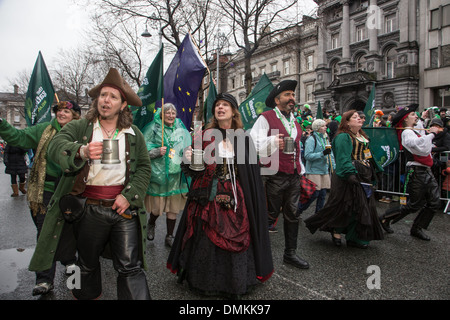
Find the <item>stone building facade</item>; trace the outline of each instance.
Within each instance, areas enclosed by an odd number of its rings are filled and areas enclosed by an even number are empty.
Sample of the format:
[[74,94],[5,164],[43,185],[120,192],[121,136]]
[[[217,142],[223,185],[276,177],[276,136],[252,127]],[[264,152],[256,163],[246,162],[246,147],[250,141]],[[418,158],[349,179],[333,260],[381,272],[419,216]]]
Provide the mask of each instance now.
[[[252,72],[253,84],[254,86],[265,72],[274,85],[283,80],[288,79],[298,80],[297,93],[296,91],[297,102],[301,105],[308,102],[314,109],[315,101],[313,93],[315,82],[315,75],[317,47],[317,19],[306,16],[304,16],[301,24],[295,27],[277,34],[266,40],[255,52],[252,57]],[[247,96],[245,88],[244,56],[242,51],[239,51],[231,57],[219,72],[222,85],[220,89],[223,92],[228,92],[234,95],[240,103],[245,100]]]
[[[340,113],[350,109],[363,110],[374,85],[376,96],[376,107],[387,113],[399,106],[419,103],[421,109],[433,106],[450,108],[450,0],[314,0],[318,6],[317,19],[305,17],[300,25],[289,33],[281,34],[264,44],[257,50],[252,58],[252,72],[255,85],[263,71],[267,73],[274,84],[285,79],[296,79],[299,83],[297,90],[297,102],[301,105],[307,103],[312,106],[313,114],[319,100],[323,109],[334,109]],[[231,92],[241,103],[246,97],[243,81],[244,67],[243,58],[239,52],[231,57],[230,62],[223,65],[221,90]]]
[[19,129],[23,129],[27,126],[26,121],[24,115],[25,95],[20,93],[17,84],[14,87],[13,93],[0,92],[0,118],[4,119],[13,126]]

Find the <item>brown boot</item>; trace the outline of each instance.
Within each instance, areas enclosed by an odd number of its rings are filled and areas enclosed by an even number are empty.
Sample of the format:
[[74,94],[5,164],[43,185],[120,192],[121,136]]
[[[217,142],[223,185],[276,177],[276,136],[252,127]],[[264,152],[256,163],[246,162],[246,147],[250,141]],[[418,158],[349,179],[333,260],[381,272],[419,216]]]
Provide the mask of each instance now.
[[18,197],[19,195],[19,189],[17,184],[12,184],[14,185],[11,185],[13,192],[13,194],[11,194],[11,197]]
[[19,189],[22,194],[26,194],[27,192],[25,188],[26,184],[27,183],[20,183],[19,185]]

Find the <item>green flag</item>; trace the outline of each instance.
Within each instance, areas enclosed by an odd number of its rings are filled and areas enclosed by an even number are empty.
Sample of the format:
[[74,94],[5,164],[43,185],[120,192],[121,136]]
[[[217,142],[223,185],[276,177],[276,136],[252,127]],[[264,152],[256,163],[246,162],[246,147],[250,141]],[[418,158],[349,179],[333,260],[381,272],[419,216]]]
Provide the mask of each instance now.
[[217,90],[212,78],[212,74],[210,72],[210,84],[208,92],[208,95],[204,104],[204,120],[206,125],[213,116],[212,111],[213,104],[216,98],[217,94]]
[[374,110],[375,104],[375,84],[373,84],[373,86],[367,102],[364,111],[364,113],[366,117],[363,127],[372,127],[375,114],[375,108]]
[[141,130],[149,123],[153,120],[155,109],[161,106],[164,91],[163,84],[163,47],[162,45],[159,51],[148,70],[142,84],[137,93],[142,101],[143,105],[142,107],[132,107],[134,115],[133,123]]
[[323,114],[321,104],[319,100],[318,104],[316,116],[316,119],[323,119]]
[[51,106],[54,100],[55,92],[51,79],[40,50],[31,76],[26,96],[25,109],[25,118],[28,126],[30,127],[43,122],[51,121]]
[[394,162],[397,158],[399,153],[399,144],[396,129],[392,128],[382,127],[367,127],[363,128],[364,132],[369,136],[370,142],[370,147],[372,154],[376,162],[383,168]]
[[273,85],[270,80],[265,73],[264,73],[245,101],[243,101],[239,107],[239,110],[242,116],[242,120],[244,125],[244,130],[250,129],[253,125],[260,114],[265,111],[272,110],[265,106],[265,101],[270,92],[273,88]]

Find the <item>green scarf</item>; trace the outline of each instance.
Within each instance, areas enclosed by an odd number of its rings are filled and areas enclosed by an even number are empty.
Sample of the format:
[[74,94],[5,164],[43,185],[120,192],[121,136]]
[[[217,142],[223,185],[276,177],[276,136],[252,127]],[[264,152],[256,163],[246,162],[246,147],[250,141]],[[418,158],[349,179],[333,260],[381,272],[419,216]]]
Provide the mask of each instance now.
[[46,207],[44,205],[43,200],[44,186],[46,174],[47,159],[46,158],[48,145],[54,136],[57,132],[57,129],[53,128],[50,124],[44,131],[39,142],[36,153],[34,158],[34,162],[30,174],[28,184],[27,197],[28,203],[34,217],[38,212],[45,214],[46,212]]

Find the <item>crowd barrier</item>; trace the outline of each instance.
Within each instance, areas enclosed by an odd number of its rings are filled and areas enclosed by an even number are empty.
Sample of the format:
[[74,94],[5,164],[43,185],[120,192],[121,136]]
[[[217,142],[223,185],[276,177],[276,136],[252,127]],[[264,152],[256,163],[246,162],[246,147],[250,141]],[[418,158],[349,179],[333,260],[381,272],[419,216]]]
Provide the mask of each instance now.
[[[376,192],[377,192],[390,198],[397,198],[404,195],[408,196],[407,190],[405,188],[405,181],[407,172],[406,167],[405,155],[403,151],[400,151],[398,158],[396,161],[385,167],[377,186]],[[447,213],[450,205],[450,172],[448,175],[441,172],[445,170],[446,165],[450,159],[450,151],[435,154],[434,158],[440,160],[441,166],[433,166],[432,170],[439,184],[441,193],[441,200],[445,206],[442,212]]]

